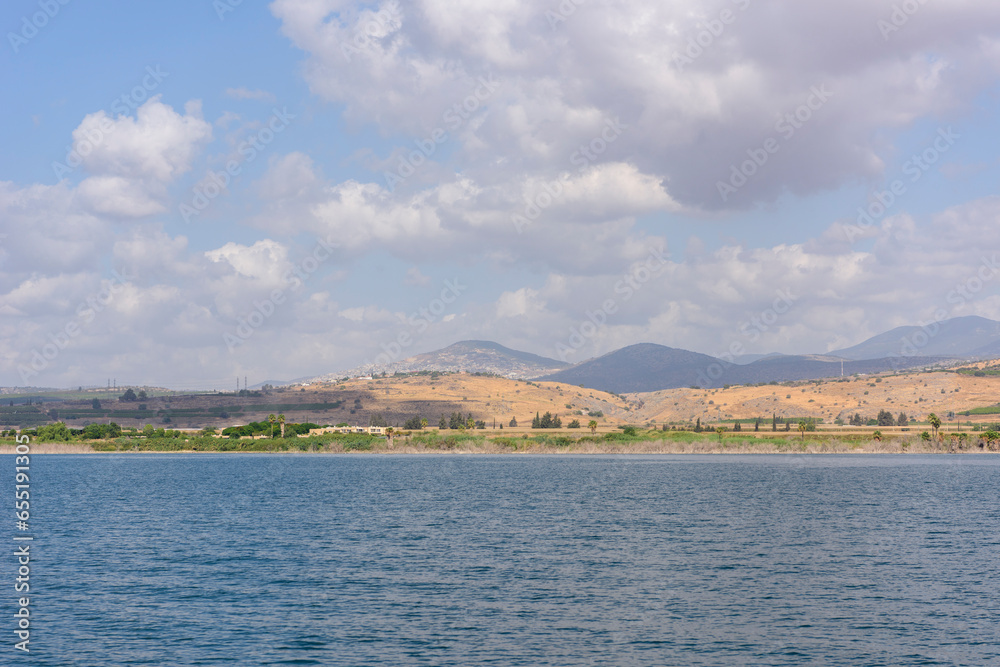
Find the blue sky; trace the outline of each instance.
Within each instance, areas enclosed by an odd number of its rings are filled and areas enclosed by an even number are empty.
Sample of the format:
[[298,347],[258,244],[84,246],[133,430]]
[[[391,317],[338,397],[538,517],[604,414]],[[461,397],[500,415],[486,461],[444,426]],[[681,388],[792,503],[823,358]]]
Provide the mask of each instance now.
[[[636,342],[653,342],[719,355],[738,342],[749,352],[822,352],[848,346],[891,327],[971,314],[1000,319],[1000,298],[992,275],[961,304],[946,297],[997,250],[998,96],[1000,9],[986,2],[918,3],[889,30],[896,3],[735,0],[669,3],[637,1],[356,3],[337,0],[281,0],[268,4],[199,1],[145,3],[7,2],[1,11],[0,83],[5,99],[0,114],[0,386],[65,386],[105,382],[227,388],[236,374],[261,380],[313,376],[401,358],[468,338],[487,339],[539,354],[577,362]],[[795,305],[751,341],[740,326],[768,310],[781,289],[795,293]],[[902,194],[869,226],[857,227],[857,210],[896,182]],[[615,289],[654,253],[670,258],[632,290]],[[609,301],[614,312],[581,337],[573,334]],[[420,164],[390,189],[386,174],[409,170],[406,162]],[[914,180],[912,155],[932,157]],[[461,287],[453,302],[437,302],[456,280]],[[77,148],[88,153],[68,170],[67,154]],[[799,113],[793,132],[778,120]],[[229,164],[239,172],[217,188]],[[723,200],[719,182],[735,186]]]

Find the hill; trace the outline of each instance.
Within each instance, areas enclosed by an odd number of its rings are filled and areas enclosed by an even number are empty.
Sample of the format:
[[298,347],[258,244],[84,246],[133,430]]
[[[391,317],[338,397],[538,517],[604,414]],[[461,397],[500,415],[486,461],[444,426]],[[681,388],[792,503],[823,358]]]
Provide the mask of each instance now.
[[[936,412],[946,423],[954,423],[950,416],[969,409],[982,409],[996,405],[1000,376],[976,377],[948,371],[934,371],[836,378],[754,386],[733,386],[729,388],[701,389],[677,388],[642,394],[636,397],[642,406],[631,414],[636,422],[689,422],[700,418],[704,424],[723,420],[765,418],[769,424],[771,416],[821,419],[828,425],[838,418],[846,421],[856,413],[867,419],[876,417],[880,410],[887,410],[895,416],[903,412],[911,419],[924,420],[929,412]],[[996,422],[998,408],[992,413],[960,418],[981,423]]]
[[860,360],[913,355],[961,358],[985,358],[995,356],[1000,349],[1000,322],[976,316],[954,318],[923,326],[904,326],[895,328],[873,337],[854,346],[831,352],[827,354],[851,360]]
[[386,364],[369,363],[343,372],[314,378],[315,381],[329,381],[345,377],[356,377],[375,374],[411,373],[423,371],[488,373],[510,378],[527,378],[554,372],[569,367],[567,363],[525,352],[511,349],[491,341],[466,340],[458,342],[439,350],[418,355]]
[[75,429],[89,424],[115,422],[124,427],[141,428],[147,424],[168,429],[214,427],[218,428],[268,419],[269,414],[285,414],[287,421],[299,423],[368,425],[374,417],[382,417],[389,425],[400,426],[414,416],[424,417],[435,427],[442,415],[460,412],[488,423],[507,426],[513,416],[519,424],[529,424],[536,413],[550,412],[561,417],[566,424],[575,417],[586,424],[590,413],[601,413],[600,423],[625,421],[634,403],[603,392],[560,384],[540,383],[461,373],[443,373],[353,380],[294,388],[277,386],[270,390],[232,393],[175,394],[152,396],[145,402],[122,402],[115,396],[102,396],[99,407],[95,407],[91,398],[0,407],[0,428],[23,428],[62,420]]
[[629,346],[559,372],[543,376],[541,380],[574,384],[616,393],[635,392],[650,392],[665,389],[685,387],[711,388],[715,387],[815,379],[857,374],[869,374],[932,366],[944,360],[938,358],[922,357],[901,357],[842,362],[829,356],[809,355],[768,356],[748,364],[734,364],[710,356],[655,344],[646,343]]
[[711,367],[720,363],[718,359],[707,355],[650,343],[642,343],[629,346],[577,365],[565,370],[542,377],[543,381],[564,382],[616,393],[653,391],[659,389],[697,385],[701,375],[711,382],[708,376]]
[[367,425],[374,416],[384,418],[390,425],[401,426],[415,415],[426,418],[433,429],[442,415],[458,412],[507,431],[512,416],[524,430],[536,413],[550,412],[561,417],[564,425],[577,418],[583,427],[594,417],[603,431],[620,424],[716,422],[722,420],[780,417],[822,419],[827,426],[838,418],[846,420],[855,413],[873,419],[881,409],[923,420],[930,411],[947,421],[952,414],[975,409],[977,413],[961,419],[985,424],[997,421],[1000,407],[996,407],[1000,376],[941,371],[909,372],[723,388],[694,389],[686,387],[618,396],[565,383],[523,381],[465,374],[416,375],[354,380],[332,384],[254,392],[155,395],[145,403],[124,403],[111,396],[101,398],[101,407],[95,408],[88,397],[29,405],[0,406],[0,425],[7,429],[37,426],[59,419],[74,428],[113,421],[124,427],[190,428],[221,427],[265,420],[269,414],[284,413],[288,422]]

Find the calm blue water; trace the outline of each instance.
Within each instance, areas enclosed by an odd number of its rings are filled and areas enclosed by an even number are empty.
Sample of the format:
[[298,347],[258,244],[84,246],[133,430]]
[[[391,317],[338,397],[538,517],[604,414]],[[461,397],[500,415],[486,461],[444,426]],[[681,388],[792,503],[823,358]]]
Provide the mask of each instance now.
[[[26,662],[12,652],[12,588],[3,583],[3,664],[78,665],[1000,665],[1000,457],[788,457],[255,456],[225,455],[33,456],[33,652]],[[6,557],[1,576],[13,580],[11,558]],[[13,457],[2,457],[5,470],[13,470]]]

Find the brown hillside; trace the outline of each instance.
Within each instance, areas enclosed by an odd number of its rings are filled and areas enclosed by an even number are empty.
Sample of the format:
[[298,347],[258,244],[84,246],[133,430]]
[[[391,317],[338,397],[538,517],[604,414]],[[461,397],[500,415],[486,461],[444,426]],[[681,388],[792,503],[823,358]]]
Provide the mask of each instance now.
[[[463,374],[448,374],[434,380],[427,376],[348,381],[326,391],[364,395],[365,413],[382,414],[392,423],[417,415],[427,418],[431,426],[435,426],[442,415],[447,416],[453,412],[472,413],[476,419],[506,424],[515,416],[520,425],[529,424],[536,413],[550,412],[561,417],[564,423],[576,418],[585,424],[590,418],[585,416],[588,410],[601,410],[606,417],[598,421],[620,422],[626,420],[628,402],[609,393],[572,386],[564,383],[518,381],[504,378]],[[585,415],[576,415],[581,410]]]
[[[141,427],[148,423],[155,427],[174,428],[222,427],[266,420],[269,414],[283,412],[288,422],[332,424],[368,425],[372,416],[381,415],[391,425],[402,425],[407,419],[420,415],[435,428],[441,416],[456,412],[505,427],[515,416],[519,425],[529,425],[535,414],[549,412],[562,418],[564,424],[577,417],[584,427],[591,418],[586,415],[588,410],[599,410],[605,415],[597,420],[603,425],[621,423],[628,415],[628,401],[605,392],[570,386],[563,383],[533,383],[496,377],[461,374],[443,374],[433,380],[430,375],[352,380],[338,383],[279,388],[254,396],[238,396],[232,393],[206,394],[172,394],[151,396],[145,403],[149,411],[140,414],[138,402],[126,403],[102,395],[102,407],[115,413],[103,416],[90,410],[91,399],[49,403],[44,409],[76,429],[88,423],[114,421],[125,427]],[[226,416],[210,416],[207,411],[223,412]]]
[[[894,375],[865,376],[758,386],[743,386],[710,390],[677,389],[632,395],[632,399],[644,401],[643,407],[635,412],[638,420],[659,422],[728,419],[778,416],[822,418],[828,423],[839,417],[846,421],[855,413],[872,418],[881,410],[887,410],[896,415],[901,412],[922,419],[932,411],[943,417],[948,413],[994,405],[1000,402],[1000,377],[976,377],[950,372],[929,372]],[[971,417],[980,421],[998,421],[1000,415]]]

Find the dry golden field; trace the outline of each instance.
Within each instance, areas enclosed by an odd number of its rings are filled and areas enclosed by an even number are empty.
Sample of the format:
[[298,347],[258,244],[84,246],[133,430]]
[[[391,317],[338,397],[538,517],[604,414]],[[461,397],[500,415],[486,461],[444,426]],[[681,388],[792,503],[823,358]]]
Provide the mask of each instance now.
[[[146,423],[169,428],[223,427],[265,420],[270,413],[284,413],[288,422],[367,425],[373,415],[382,415],[390,425],[398,425],[419,414],[435,428],[440,418],[455,412],[507,428],[513,416],[521,428],[529,427],[534,414],[550,412],[561,417],[564,427],[577,418],[586,429],[589,411],[600,411],[601,431],[625,423],[641,424],[692,423],[699,418],[704,425],[724,420],[782,417],[823,419],[823,428],[829,428],[838,417],[846,421],[856,412],[869,419],[883,409],[921,421],[932,411],[948,423],[947,413],[1000,404],[1000,377],[975,377],[946,371],[875,376],[705,390],[684,388],[620,396],[561,383],[521,381],[495,377],[457,374],[350,380],[346,382],[283,388],[256,397],[227,394],[165,395],[149,397],[146,413],[137,412],[137,404],[105,399],[101,402],[107,412],[102,415],[90,411],[90,399],[47,404],[43,409],[78,429],[85,423],[115,421],[124,427],[140,427]],[[983,415],[962,421],[998,422],[1000,415]]]
[[[636,420],[661,422],[702,420],[714,422],[725,419],[763,417],[813,417],[831,423],[839,417],[847,421],[856,412],[865,417],[875,417],[880,410],[887,410],[896,415],[903,411],[911,418],[924,419],[931,411],[944,418],[947,413],[994,405],[1000,402],[1000,377],[976,377],[950,372],[930,372],[893,375],[853,377],[758,386],[739,386],[726,389],[674,389],[629,396],[644,402],[643,407],[636,411]],[[962,419],[977,421],[1000,421],[1000,414]]]
[[[266,420],[269,414],[283,413],[289,423],[302,423],[368,425],[372,416],[381,415],[391,425],[400,425],[413,416],[425,417],[433,428],[441,417],[456,412],[507,428],[513,416],[521,426],[529,426],[535,414],[549,412],[562,418],[564,425],[576,417],[585,427],[590,418],[587,411],[601,411],[601,425],[622,423],[629,416],[627,400],[607,393],[556,383],[538,383],[464,374],[443,374],[435,379],[425,376],[349,380],[345,382],[281,388],[256,396],[237,396],[232,393],[210,394],[171,394],[152,396],[143,403],[124,403],[102,396],[103,413],[93,412],[90,399],[48,403],[42,409],[76,429],[88,423],[114,421],[124,427],[142,428],[144,424],[173,429],[199,429],[206,426],[218,428]],[[146,405],[146,411],[139,412],[139,405]]]
[[521,427],[529,425],[535,414],[549,412],[562,418],[564,425],[575,418],[585,425],[591,418],[585,414],[589,411],[601,411],[605,416],[598,421],[618,423],[627,420],[629,401],[606,392],[553,382],[534,382],[465,374],[449,374],[434,380],[427,376],[365,380],[352,380],[335,386],[315,388],[322,392],[345,393],[349,395],[364,395],[365,412],[406,416],[422,415],[435,427],[441,415],[448,416],[453,412],[472,413],[477,420],[482,419],[492,426],[493,419],[506,427],[513,416]]

